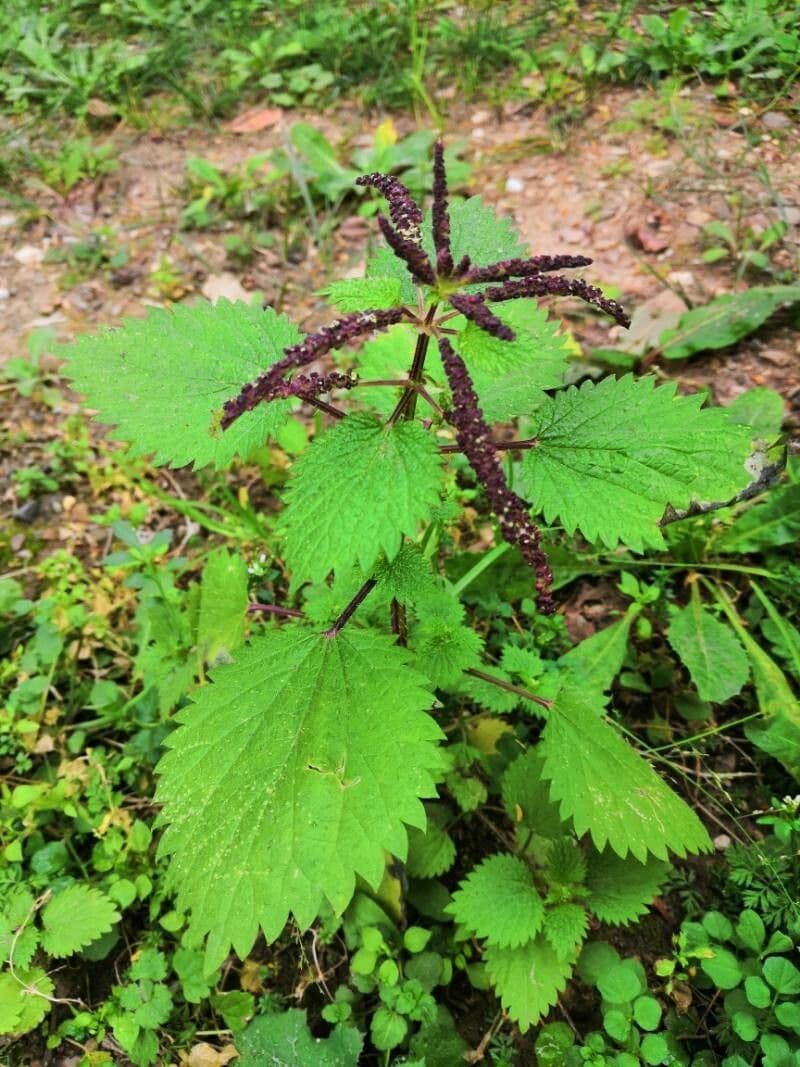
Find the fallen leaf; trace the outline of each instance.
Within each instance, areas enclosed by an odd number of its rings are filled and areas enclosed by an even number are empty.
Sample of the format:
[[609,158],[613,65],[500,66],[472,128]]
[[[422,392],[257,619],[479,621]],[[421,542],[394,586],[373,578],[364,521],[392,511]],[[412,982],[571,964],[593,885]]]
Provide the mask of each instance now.
[[229,1044],[220,1049],[216,1049],[208,1043],[202,1042],[192,1047],[185,1061],[187,1067],[223,1067],[239,1055],[234,1046]]
[[279,122],[283,114],[282,108],[252,108],[240,114],[223,127],[229,132],[239,134],[256,133],[272,127]]

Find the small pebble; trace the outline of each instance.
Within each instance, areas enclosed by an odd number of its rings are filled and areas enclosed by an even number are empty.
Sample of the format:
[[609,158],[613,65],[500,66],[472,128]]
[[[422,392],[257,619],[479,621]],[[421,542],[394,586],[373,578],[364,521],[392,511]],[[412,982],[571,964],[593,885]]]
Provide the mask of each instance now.
[[512,176],[508,178],[505,184],[505,190],[509,193],[521,193],[525,187],[524,183],[521,179]]

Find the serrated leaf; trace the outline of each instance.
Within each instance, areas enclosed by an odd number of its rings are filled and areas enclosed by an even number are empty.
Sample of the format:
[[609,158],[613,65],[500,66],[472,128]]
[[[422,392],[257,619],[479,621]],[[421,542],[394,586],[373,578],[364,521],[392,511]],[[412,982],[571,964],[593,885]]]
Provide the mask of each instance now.
[[416,536],[419,523],[429,518],[439,499],[443,471],[435,439],[417,423],[403,422],[387,427],[367,413],[355,413],[321,435],[293,465],[281,524],[286,536],[285,558],[295,587],[305,581],[321,582],[334,568],[356,562],[366,572],[374,566],[382,552],[390,561],[398,553],[404,535]]
[[559,324],[548,319],[547,312],[531,301],[520,301],[493,309],[494,313],[514,331],[515,339],[509,342],[490,335],[472,322],[467,322],[457,338],[457,346],[468,367],[486,418],[489,422],[497,422],[532,413],[544,399],[544,390],[562,386],[567,363],[567,349],[564,337],[558,334]]
[[763,501],[755,503],[740,514],[734,521],[714,542],[714,547],[717,551],[728,554],[733,553],[757,552],[767,548],[791,544],[800,537],[800,483],[779,488],[769,493]]
[[417,294],[417,288],[404,262],[393,253],[391,249],[383,245],[367,260],[366,271],[366,279],[378,278],[396,280],[400,286],[400,302],[404,304],[416,304]]
[[221,549],[210,554],[204,568],[201,582],[198,627],[198,646],[204,661],[213,665],[229,661],[232,654],[244,639],[244,627],[248,601],[248,577],[246,564],[240,556]]
[[192,912],[191,930],[198,936],[212,931],[206,958],[208,968],[218,966],[232,944],[242,958],[250,950],[260,925],[269,941],[278,937],[291,911],[302,929],[311,924],[325,899],[340,913],[352,897],[357,873],[376,887],[383,876],[386,850],[404,858],[407,847],[406,825],[424,827],[425,815],[419,797],[434,795],[433,772],[441,763],[435,744],[441,731],[425,712],[433,703],[421,676],[408,665],[408,655],[383,634],[351,628],[331,640],[295,625],[264,633],[238,652],[234,663],[211,673],[214,684],[201,689],[194,703],[176,715],[181,726],[168,739],[169,751],[159,763],[158,799],[165,804],[166,828],[160,852],[171,856],[170,881],[177,887],[179,908]]
[[626,376],[620,379],[609,378],[559,393],[540,408],[536,418],[538,446],[525,452],[521,467],[524,488],[536,511],[542,511],[549,524],[559,519],[570,534],[577,529],[590,541],[601,541],[613,549],[620,541],[637,551],[665,544],[658,524],[668,504],[683,510],[693,501],[726,500],[748,482],[744,464],[751,447],[748,430],[729,422],[723,408],[701,410],[702,396],[676,396],[674,382],[654,389],[655,379]]
[[624,616],[580,642],[560,657],[559,664],[570,669],[587,687],[599,690],[608,690],[622,667],[626,652],[632,622],[641,613],[641,605],[634,603],[629,606]]
[[372,277],[338,280],[329,284],[322,292],[337,309],[344,313],[397,306],[401,303],[402,284],[398,277]]
[[416,655],[416,666],[428,677],[434,688],[449,688],[458,684],[465,670],[480,667],[483,641],[475,631],[463,624],[435,617],[425,617],[413,628],[410,638],[410,644]]
[[651,856],[643,863],[633,858],[621,858],[610,849],[599,852],[591,851],[588,862],[587,885],[590,894],[588,901],[591,911],[603,922],[615,925],[629,924],[645,914],[664,882],[670,869],[668,864]]
[[665,860],[670,849],[680,856],[712,848],[708,834],[695,814],[664,782],[641,755],[633,749],[603,717],[604,707],[600,696],[567,679],[548,716],[539,749],[545,760],[543,775],[551,781],[550,798],[560,803],[561,818],[571,818],[578,837],[590,831],[595,847],[602,852],[607,843],[623,858],[630,852],[644,862],[648,852]]
[[549,784],[542,776],[544,763],[536,747],[531,747],[511,763],[504,772],[501,785],[503,804],[510,819],[544,837],[556,839],[565,831],[557,806],[549,800]]
[[545,937],[560,959],[574,959],[578,949],[585,937],[589,921],[586,909],[580,904],[572,902],[563,902],[547,909],[543,931]]
[[740,692],[749,677],[750,669],[747,655],[732,629],[714,617],[703,605],[694,590],[688,605],[673,614],[667,633],[669,643],[687,668],[701,699],[717,703],[723,703]]
[[449,818],[447,810],[439,804],[426,805],[427,823],[424,828],[410,828],[408,834],[408,851],[406,867],[409,875],[418,878],[435,878],[449,870],[455,860],[456,854],[455,844],[445,828]]
[[731,421],[748,427],[753,437],[771,442],[779,435],[784,417],[784,401],[780,394],[767,387],[755,387],[741,394],[726,408]]
[[561,959],[541,934],[537,939],[517,948],[487,947],[484,957],[488,975],[504,1007],[523,1033],[545,1016],[565,987],[572,970],[572,963]]
[[497,854],[486,859],[461,882],[447,910],[452,917],[473,935],[484,938],[488,944],[511,948],[519,946],[534,938],[541,928],[544,917],[544,904],[535,886],[530,869],[521,859],[509,854]]
[[55,991],[53,981],[42,968],[36,967],[27,970],[18,970],[13,973],[0,973],[0,1034],[25,1034],[38,1027],[51,1008],[51,999]]
[[380,560],[374,573],[380,584],[385,586],[389,595],[404,604],[415,605],[437,595],[438,588],[437,583],[432,572],[430,562],[425,559],[419,546],[412,543],[405,543],[392,561]]
[[686,358],[700,352],[727,347],[758,328],[779,306],[800,301],[800,285],[777,285],[764,287],[755,287],[742,292],[725,294],[716,298],[707,304],[689,311],[681,317],[676,327],[665,331],[660,338],[659,346],[662,358],[670,360]]
[[128,319],[121,328],[81,338],[65,349],[65,373],[90,406],[98,409],[97,420],[116,426],[114,437],[131,443],[132,455],[154,454],[154,463],[178,467],[193,464],[197,469],[210,464],[219,469],[227,467],[236,455],[244,457],[276,433],[286,420],[290,402],[277,400],[245,414],[225,432],[212,432],[212,420],[226,400],[236,395],[243,386],[280,358],[284,348],[300,340],[300,332],[287,318],[267,309],[221,300],[214,305],[203,301],[190,305],[176,305],[169,311],[151,308],[144,319]]
[[119,913],[111,901],[100,891],[83,884],[73,884],[55,895],[45,906],[41,914],[42,924],[42,946],[47,953],[56,957],[68,956],[87,946],[109,931],[114,924],[120,920]]
[[571,836],[558,838],[552,844],[547,855],[548,878],[551,883],[561,887],[578,886],[583,882],[586,872],[586,860],[577,842]]
[[[454,261],[458,263],[464,255],[469,254],[473,264],[483,266],[508,258],[524,258],[529,250],[519,235],[511,219],[507,216],[498,216],[492,208],[485,204],[479,195],[463,200],[453,200],[450,205],[451,248]],[[433,252],[432,241],[428,236],[429,227],[425,227],[424,243],[429,252]]]

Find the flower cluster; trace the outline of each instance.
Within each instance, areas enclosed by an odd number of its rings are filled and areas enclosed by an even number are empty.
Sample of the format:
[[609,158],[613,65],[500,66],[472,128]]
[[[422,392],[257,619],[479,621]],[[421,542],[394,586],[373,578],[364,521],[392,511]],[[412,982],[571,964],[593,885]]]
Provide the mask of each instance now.
[[552,575],[547,558],[541,547],[540,531],[530,517],[526,505],[507,485],[499,458],[466,365],[446,338],[439,338],[439,348],[442,361],[452,393],[452,408],[447,417],[456,430],[457,442],[484,488],[505,539],[510,543],[518,546],[525,561],[535,572],[538,607],[543,614],[553,614],[555,607],[552,596]]
[[452,408],[448,418],[456,430],[457,441],[487,493],[505,539],[519,547],[525,560],[535,572],[539,607],[545,614],[553,611],[551,572],[540,542],[540,534],[523,501],[508,486],[466,365],[445,335],[452,332],[435,319],[435,310],[443,301],[487,333],[503,341],[514,341],[514,332],[489,306],[512,299],[572,295],[599,309],[627,328],[631,322],[621,305],[581,279],[569,278],[558,272],[589,265],[593,260],[583,255],[559,254],[507,259],[487,265],[474,265],[467,254],[454,262],[443,144],[437,141],[434,154],[432,224],[434,256],[427,255],[422,238],[423,213],[404,184],[392,176],[373,172],[356,180],[358,185],[377,189],[388,202],[388,217],[379,213],[378,224],[389,246],[406,265],[416,283],[432,288],[432,301],[424,321],[406,306],[352,313],[308,335],[302,343],[286,348],[281,359],[224,405],[221,422],[223,429],[261,402],[294,395],[310,400],[334,388],[351,388],[356,381],[345,374],[312,374],[285,379],[285,375],[370,332],[386,328],[405,319],[417,323],[423,343],[410,374],[410,385],[390,422],[405,410],[404,403],[412,393],[412,383],[421,383],[427,335],[436,336],[452,394]]

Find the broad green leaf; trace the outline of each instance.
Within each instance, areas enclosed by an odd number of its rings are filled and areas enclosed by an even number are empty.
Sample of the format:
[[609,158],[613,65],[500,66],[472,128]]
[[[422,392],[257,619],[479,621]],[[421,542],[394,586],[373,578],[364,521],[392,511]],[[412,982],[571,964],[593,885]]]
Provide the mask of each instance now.
[[358,874],[376,887],[383,877],[386,851],[405,858],[407,843],[405,824],[424,827],[425,815],[419,797],[434,795],[433,773],[441,764],[435,744],[441,732],[426,712],[433,702],[420,677],[408,664],[408,655],[384,635],[352,628],[331,639],[295,625],[264,633],[237,652],[234,663],[212,672],[213,683],[199,691],[194,702],[175,716],[181,725],[167,740],[169,750],[159,763],[158,799],[165,804],[161,853],[171,857],[170,880],[177,890],[179,908],[192,913],[191,931],[198,937],[211,932],[206,958],[208,969],[220,964],[232,944],[242,958],[251,949],[260,925],[269,941],[278,937],[291,912],[302,929],[311,924],[325,899],[339,913],[349,904]]
[[430,561],[425,559],[419,546],[409,542],[402,546],[392,561],[380,560],[375,570],[375,576],[381,585],[385,587],[389,595],[404,604],[416,605],[437,595],[438,591],[437,581],[431,569]]
[[764,961],[762,969],[763,975],[769,985],[779,993],[786,996],[797,996],[800,992],[800,971],[791,961],[783,957],[771,956]]
[[583,905],[573,902],[563,902],[549,907],[546,912],[543,931],[545,937],[560,959],[574,959],[588,929],[589,917]]
[[391,249],[382,245],[367,261],[366,270],[366,278],[371,279],[378,278],[383,279],[388,278],[397,281],[400,286],[400,303],[416,305],[417,295],[417,287],[404,262],[393,253]]
[[739,943],[756,954],[760,952],[765,940],[765,929],[763,921],[757,912],[746,908],[741,914],[736,925],[736,933]]
[[371,277],[339,280],[330,283],[322,292],[337,309],[344,313],[397,306],[401,303],[401,283],[399,279],[391,277]]
[[544,837],[557,839],[565,832],[557,807],[549,798],[549,783],[542,777],[543,761],[535,746],[528,749],[511,763],[504,772],[501,785],[503,804],[510,819],[515,823]]
[[565,987],[572,970],[572,962],[560,958],[541,934],[537,939],[515,948],[488,946],[484,956],[488,975],[505,1009],[523,1034],[545,1016]]
[[706,305],[691,310],[681,317],[676,327],[665,332],[660,339],[661,356],[665,359],[683,359],[700,352],[727,347],[761,326],[779,306],[800,301],[800,285],[777,285],[764,287],[755,287],[740,293],[723,294]]
[[466,322],[457,339],[457,347],[467,366],[478,394],[484,415],[489,422],[498,422],[532,413],[544,399],[544,390],[562,386],[567,363],[567,347],[564,337],[559,335],[559,324],[548,319],[547,312],[530,300],[497,306],[494,313],[513,329],[516,338],[510,342],[491,336],[472,322]]
[[336,1028],[327,1039],[315,1039],[308,1029],[305,1010],[290,1009],[286,1012],[258,1015],[236,1039],[236,1046],[241,1058],[235,1060],[238,1067],[299,1067],[357,1067],[364,1039],[355,1027]]
[[741,691],[751,672],[747,655],[732,629],[714,617],[702,604],[694,587],[688,606],[673,613],[667,634],[669,642],[688,670],[701,699],[721,704]]
[[670,865],[651,856],[643,863],[631,857],[622,859],[609,848],[601,852],[590,852],[586,883],[589,891],[588,904],[592,912],[603,922],[615,925],[631,923],[646,913],[667,877]]
[[608,690],[622,667],[627,647],[631,624],[641,611],[641,606],[635,603],[630,605],[622,618],[605,627],[567,651],[559,660],[560,665],[569,668],[584,685],[590,688],[600,690]]
[[616,729],[603,719],[602,697],[567,679],[548,716],[539,748],[545,759],[543,775],[551,781],[551,800],[559,802],[562,819],[571,818],[578,836],[590,832],[596,848],[601,851],[608,844],[622,858],[630,852],[643,863],[649,853],[666,860],[669,849],[679,855],[708,850],[711,846],[707,833],[696,815],[663,781],[644,758],[622,739]]
[[753,437],[770,442],[779,435],[784,417],[784,401],[780,394],[769,388],[757,387],[740,394],[726,409],[731,421],[749,427]]
[[744,464],[750,450],[750,437],[746,428],[730,424],[723,408],[701,409],[701,396],[676,396],[674,382],[654,389],[655,379],[626,376],[618,380],[611,378],[561,392],[542,406],[536,416],[538,447],[526,451],[521,464],[523,486],[536,511],[541,511],[550,525],[558,519],[571,534],[577,527],[589,542],[600,540],[612,549],[621,541],[634,550],[664,546],[659,524],[667,505],[683,510],[694,500],[726,500],[748,482]]
[[221,549],[210,554],[204,567],[201,584],[198,626],[198,647],[204,661],[213,664],[229,661],[232,654],[244,640],[244,627],[248,601],[248,577],[246,564],[240,556]]
[[49,1011],[55,989],[53,981],[41,967],[0,974],[0,1033],[25,1034],[38,1027]]
[[443,472],[435,438],[415,422],[402,422],[387,427],[366,413],[355,413],[321,435],[293,466],[282,523],[286,538],[285,558],[295,587],[306,581],[322,582],[332,569],[356,562],[367,573],[383,552],[389,561],[398,553],[404,535],[416,536],[420,522],[429,519],[439,497]]
[[[453,200],[450,205],[451,247],[454,260],[457,264],[465,254],[470,255],[473,264],[483,266],[509,258],[524,258],[528,253],[527,245],[523,242],[509,217],[496,215],[493,209],[485,204],[479,195],[465,200]],[[426,227],[424,243],[432,253],[432,241],[428,235],[430,227]]]
[[764,499],[747,508],[734,521],[714,542],[714,548],[721,553],[734,553],[757,552],[767,548],[790,545],[800,538],[800,484],[781,487],[768,493]]
[[483,641],[479,634],[462,623],[435,617],[425,617],[412,629],[409,644],[415,653],[417,668],[425,674],[435,688],[450,688],[459,682],[465,670],[480,667]]
[[488,944],[504,947],[517,947],[534,938],[541,928],[544,917],[544,903],[535,886],[531,871],[524,861],[510,854],[497,854],[487,858],[460,883],[447,910],[459,924],[465,927],[471,935],[484,938]]
[[45,906],[42,912],[42,946],[48,954],[57,957],[69,956],[90,944],[112,928],[114,923],[120,921],[120,916],[113,904],[101,891],[83,884],[77,883],[57,893]]
[[736,988],[742,980],[743,974],[740,963],[732,952],[715,944],[713,948],[713,954],[710,958],[701,960],[701,968],[720,990],[729,990]]
[[411,827],[408,832],[408,846],[407,871],[413,878],[435,878],[449,870],[456,858],[456,846],[445,827],[448,821],[448,810],[439,804],[426,805],[427,821],[424,828]]
[[615,964],[598,976],[597,988],[604,1000],[614,1004],[623,1004],[631,1002],[646,991],[647,986],[641,970],[641,965],[635,959],[626,959]]
[[300,332],[286,317],[269,310],[221,300],[215,306],[202,300],[192,305],[176,305],[170,310],[150,309],[144,319],[128,319],[121,328],[81,338],[65,348],[65,372],[91,407],[98,409],[97,420],[116,426],[115,437],[131,443],[133,455],[153,453],[155,463],[179,468],[184,465],[227,467],[235,456],[245,457],[284,424],[289,408],[288,400],[264,404],[240,417],[225,433],[211,427],[223,403],[282,356],[284,348],[300,340]]

